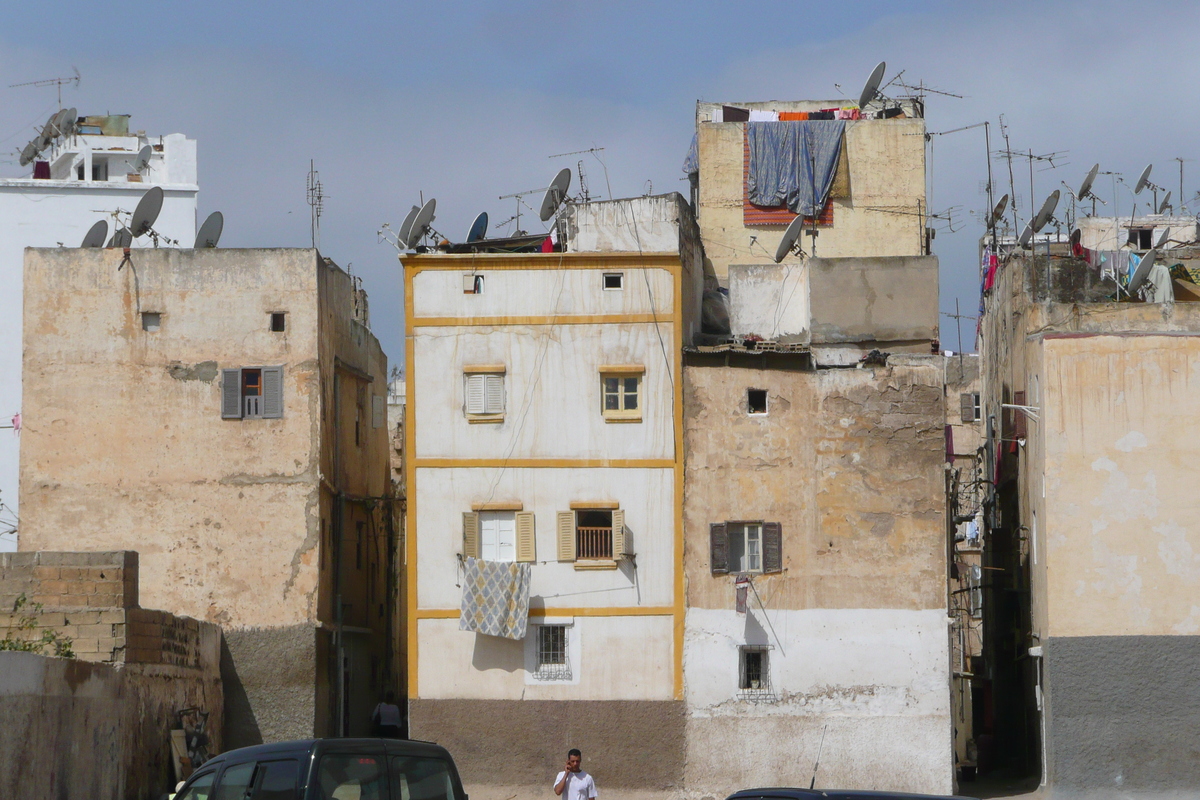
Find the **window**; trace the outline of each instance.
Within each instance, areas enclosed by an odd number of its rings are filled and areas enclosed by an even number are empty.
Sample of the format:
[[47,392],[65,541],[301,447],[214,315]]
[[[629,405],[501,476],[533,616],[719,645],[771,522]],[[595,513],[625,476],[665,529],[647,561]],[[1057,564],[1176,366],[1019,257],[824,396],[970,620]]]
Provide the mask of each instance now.
[[569,625],[542,625],[537,627],[537,646],[535,678],[539,680],[571,680],[571,671],[568,649],[569,645]]
[[92,181],[108,181],[108,164],[106,160],[94,160],[92,167]]
[[283,417],[283,366],[231,368],[222,370],[222,419],[274,419]]
[[255,766],[254,762],[234,765],[226,768],[217,785],[214,795],[214,800],[243,800],[250,786]]
[[322,757],[316,777],[316,792],[311,786],[308,796],[322,800],[387,800],[387,776],[378,757],[371,755],[345,754],[331,754]]
[[744,693],[770,692],[769,656],[768,648],[761,646],[741,646],[739,650],[739,689]]
[[605,273],[603,276],[603,289],[610,291],[623,289],[623,273]]
[[710,524],[710,569],[713,574],[740,573],[760,573],[769,574],[783,572],[781,523],[776,522],[746,521],[731,521]]
[[463,513],[463,555],[488,561],[501,562],[532,562],[536,560],[535,526],[533,512],[520,511],[521,503],[502,504],[485,504],[475,511]]
[[642,418],[641,390],[644,367],[634,365],[601,367],[601,404],[602,416],[608,421],[640,422]]
[[193,778],[189,786],[181,793],[176,796],[176,800],[209,800],[212,792],[212,788],[215,776],[215,771],[210,771]]
[[767,391],[759,389],[747,389],[747,405],[749,414],[763,415],[767,414]]
[[578,508],[558,514],[558,561],[576,562],[578,569],[593,566],[615,568],[615,559],[627,557],[628,549],[624,511],[609,504],[580,504]]
[[463,294],[482,294],[484,286],[484,276],[476,274],[463,274]]
[[502,422],[505,409],[504,367],[502,366],[468,367],[464,369],[464,415],[472,422]]
[[142,312],[141,316],[142,326],[143,330],[149,332],[155,332],[159,330],[161,326],[161,313],[157,312]]
[[981,417],[980,392],[971,392],[960,394],[960,414],[962,423],[969,423],[978,421]]
[[399,786],[400,797],[392,800],[455,800],[454,788],[450,772],[445,761],[433,758],[400,756],[394,756],[390,759],[393,786]]
[[252,800],[293,800],[296,796],[296,787],[299,771],[298,762],[294,760],[286,760],[260,763],[258,776],[255,790],[252,796]]
[[1130,228],[1128,231],[1128,242],[1136,250],[1148,250],[1152,247],[1153,235],[1153,228]]
[[286,328],[286,315],[282,312],[275,312],[270,314],[270,330],[273,332],[284,332]]

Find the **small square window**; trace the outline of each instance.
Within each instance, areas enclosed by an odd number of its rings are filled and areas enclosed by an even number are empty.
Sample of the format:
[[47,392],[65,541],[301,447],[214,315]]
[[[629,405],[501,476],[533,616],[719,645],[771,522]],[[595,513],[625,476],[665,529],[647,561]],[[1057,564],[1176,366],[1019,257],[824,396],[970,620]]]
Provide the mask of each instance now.
[[759,389],[748,389],[747,395],[748,407],[748,414],[754,414],[763,415],[767,414],[767,391]]
[[464,413],[469,419],[502,421],[505,408],[504,374],[468,373],[464,375]]
[[571,673],[569,651],[569,630],[567,625],[538,625],[535,679],[543,680],[571,680]]
[[741,573],[759,573],[763,572],[762,523],[730,523],[728,527],[729,549],[728,553],[730,570]]
[[619,290],[623,289],[623,273],[605,273],[603,276],[603,286],[604,290]]
[[602,406],[602,415],[607,419],[631,421],[640,421],[642,416],[641,407],[642,374],[626,374],[601,373]]
[[739,678],[739,689],[746,693],[769,693],[770,689],[769,654],[767,648],[760,646],[741,646],[740,651]]
[[275,312],[270,315],[270,328],[272,332],[284,332],[286,328],[286,315],[282,312]]
[[463,278],[463,294],[482,294],[484,287],[484,276],[476,274],[466,274],[462,276]]
[[141,317],[143,331],[154,332],[160,330],[161,324],[161,313],[157,312],[142,312]]

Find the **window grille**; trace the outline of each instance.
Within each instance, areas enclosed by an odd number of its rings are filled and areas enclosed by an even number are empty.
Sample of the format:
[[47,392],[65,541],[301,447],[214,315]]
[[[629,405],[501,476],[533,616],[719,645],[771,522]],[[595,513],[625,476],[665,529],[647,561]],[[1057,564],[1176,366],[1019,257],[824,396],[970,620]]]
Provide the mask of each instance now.
[[739,651],[739,697],[756,702],[771,701],[775,699],[771,686],[769,663],[769,646],[740,646]]
[[568,647],[569,643],[568,627],[564,625],[544,625],[538,627],[537,658],[537,668],[534,676],[539,680],[568,680],[572,679]]

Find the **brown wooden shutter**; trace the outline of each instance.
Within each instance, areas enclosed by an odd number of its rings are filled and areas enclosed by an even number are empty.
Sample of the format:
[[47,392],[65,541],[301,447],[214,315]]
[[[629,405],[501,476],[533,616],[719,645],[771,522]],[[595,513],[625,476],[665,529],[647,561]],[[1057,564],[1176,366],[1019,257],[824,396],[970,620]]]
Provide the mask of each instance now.
[[557,514],[558,559],[561,562],[571,562],[576,561],[575,515],[573,511],[564,511]]
[[626,553],[625,526],[625,516],[623,510],[612,510],[612,555],[614,559],[619,559],[624,557]]
[[242,419],[241,386],[241,369],[222,369],[222,380],[221,391],[222,395],[221,408],[221,418],[226,419]]
[[536,561],[535,524],[533,512],[523,511],[515,513],[516,525],[516,562],[532,562]]
[[727,524],[723,523],[711,523],[710,528],[710,569],[713,574],[728,574],[728,560],[729,544]]
[[469,557],[480,558],[480,551],[479,517],[478,513],[474,512],[463,512],[463,553],[464,557]]
[[960,396],[960,409],[961,421],[965,423],[975,422],[974,409],[974,397],[972,393],[962,393]]
[[[1014,415],[1013,420],[1013,433],[1015,438],[1025,438],[1027,434],[1027,417],[1025,412],[1020,409],[1011,409]],[[1026,391],[1014,391],[1013,405],[1025,405]]]
[[782,572],[782,546],[781,523],[775,522],[764,522],[762,526],[763,546],[763,573],[777,573]]
[[283,417],[283,366],[273,366],[271,367],[263,367],[261,371],[262,379],[262,390],[263,394],[262,417],[269,419],[277,419]]

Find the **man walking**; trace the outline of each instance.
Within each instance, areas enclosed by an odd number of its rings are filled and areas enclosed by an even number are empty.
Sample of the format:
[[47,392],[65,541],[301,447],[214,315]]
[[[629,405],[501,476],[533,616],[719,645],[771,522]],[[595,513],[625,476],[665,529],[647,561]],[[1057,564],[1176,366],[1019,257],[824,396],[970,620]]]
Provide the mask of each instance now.
[[553,788],[556,795],[561,797],[565,800],[594,800],[597,796],[596,788],[592,776],[581,769],[581,752],[577,749],[571,749],[568,754],[565,770],[559,773]]

